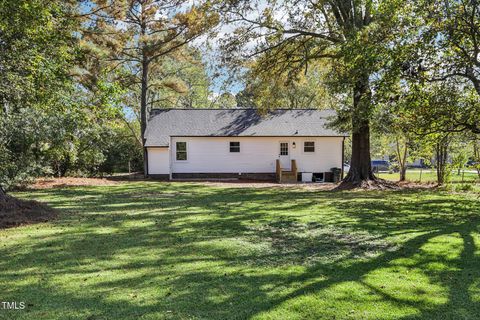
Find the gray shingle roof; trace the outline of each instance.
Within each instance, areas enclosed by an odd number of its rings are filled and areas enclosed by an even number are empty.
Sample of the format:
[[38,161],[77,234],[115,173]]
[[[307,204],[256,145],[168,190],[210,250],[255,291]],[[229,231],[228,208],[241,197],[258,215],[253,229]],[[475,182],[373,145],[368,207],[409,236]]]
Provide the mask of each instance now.
[[265,115],[259,115],[255,109],[157,109],[152,111],[145,134],[146,140],[146,146],[169,146],[169,136],[346,136],[348,135],[326,127],[327,122],[336,114],[333,110],[296,109],[278,109],[270,112]]

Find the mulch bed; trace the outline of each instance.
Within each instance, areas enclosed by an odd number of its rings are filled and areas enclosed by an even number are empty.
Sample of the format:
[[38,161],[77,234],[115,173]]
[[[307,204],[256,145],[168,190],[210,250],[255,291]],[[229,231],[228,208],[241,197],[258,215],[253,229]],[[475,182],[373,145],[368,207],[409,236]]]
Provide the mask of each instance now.
[[7,195],[4,199],[0,199],[0,229],[10,228],[22,225],[45,222],[54,219],[57,215],[55,210],[40,202],[29,200],[23,200]]
[[27,187],[33,189],[40,189],[61,188],[65,187],[86,186],[107,186],[114,185],[119,183],[118,181],[114,181],[104,178],[88,178],[66,177],[60,178],[41,178],[36,180],[34,184]]
[[405,181],[401,182],[393,181],[386,180],[377,178],[376,180],[362,181],[361,183],[343,182],[338,185],[334,190],[340,191],[347,190],[393,190],[418,189],[429,189],[436,188],[438,185],[435,183],[425,183]]

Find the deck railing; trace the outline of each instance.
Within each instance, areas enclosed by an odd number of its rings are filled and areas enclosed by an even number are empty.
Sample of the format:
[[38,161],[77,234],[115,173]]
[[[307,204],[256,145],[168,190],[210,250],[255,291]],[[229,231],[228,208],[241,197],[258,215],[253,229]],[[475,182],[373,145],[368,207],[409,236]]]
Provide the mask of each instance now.
[[276,159],[276,178],[277,182],[281,182],[282,171],[280,161],[279,159]]
[[295,176],[296,177],[298,173],[297,164],[296,165],[296,160],[292,159],[291,162],[291,170]]

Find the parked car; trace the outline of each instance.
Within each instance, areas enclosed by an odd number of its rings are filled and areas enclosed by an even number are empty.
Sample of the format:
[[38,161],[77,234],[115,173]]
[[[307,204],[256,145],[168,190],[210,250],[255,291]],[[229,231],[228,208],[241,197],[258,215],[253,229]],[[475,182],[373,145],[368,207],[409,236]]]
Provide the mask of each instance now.
[[372,170],[377,173],[380,172],[388,172],[390,173],[395,172],[395,168],[389,161],[385,160],[372,160],[371,162]]
[[476,161],[472,160],[469,160],[466,164],[467,167],[477,167],[480,163]]
[[346,163],[343,164],[343,169],[345,174],[349,172],[350,168],[350,165]]

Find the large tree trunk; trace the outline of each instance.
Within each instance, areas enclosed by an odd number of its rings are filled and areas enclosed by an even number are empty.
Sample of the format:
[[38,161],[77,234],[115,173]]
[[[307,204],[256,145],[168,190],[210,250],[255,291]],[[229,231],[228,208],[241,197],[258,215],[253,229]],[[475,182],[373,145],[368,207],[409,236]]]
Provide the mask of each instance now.
[[[349,182],[360,185],[364,180],[377,180],[373,173],[371,165],[370,148],[370,130],[368,120],[363,120],[359,123],[355,123],[354,128],[356,127],[352,133],[352,155],[349,172],[343,181],[345,182]],[[352,119],[352,123],[356,120]]]
[[478,176],[480,179],[480,141],[476,139],[475,139],[473,143],[474,145],[474,161],[476,162],[475,167],[477,171]]
[[[141,89],[140,116],[141,134],[141,138],[142,144],[144,151],[144,176],[146,177],[148,173],[148,165],[147,154],[145,146],[146,141],[145,137],[145,133],[147,125],[147,104],[148,82],[149,62],[149,57],[147,51],[146,44],[143,44],[142,53],[142,68]],[[141,37],[145,36],[147,32],[146,18],[146,6],[141,2],[141,16],[140,31]]]
[[147,100],[148,78],[148,62],[146,56],[143,60],[142,65],[142,69],[141,92],[141,107],[140,111],[141,115],[141,136],[143,147],[145,144],[145,134],[147,122]]
[[448,169],[447,163],[448,157],[448,153],[449,139],[447,134],[439,139],[435,146],[436,156],[437,181],[439,185],[445,184],[448,174],[449,174]]
[[[140,110],[141,120],[141,138],[143,147],[145,147],[145,141],[146,143],[145,134],[147,123],[147,100],[148,78],[148,70],[149,64],[146,56],[144,56],[142,64],[142,69],[141,92],[141,106]],[[144,149],[144,174],[147,175],[148,166],[147,163],[145,148]]]
[[365,182],[377,180],[372,170],[370,152],[370,133],[369,114],[371,103],[371,94],[368,82],[368,76],[364,76],[363,79],[358,81],[354,89],[354,96],[352,118],[352,155],[349,172],[342,182],[341,187],[357,187],[362,186]]

